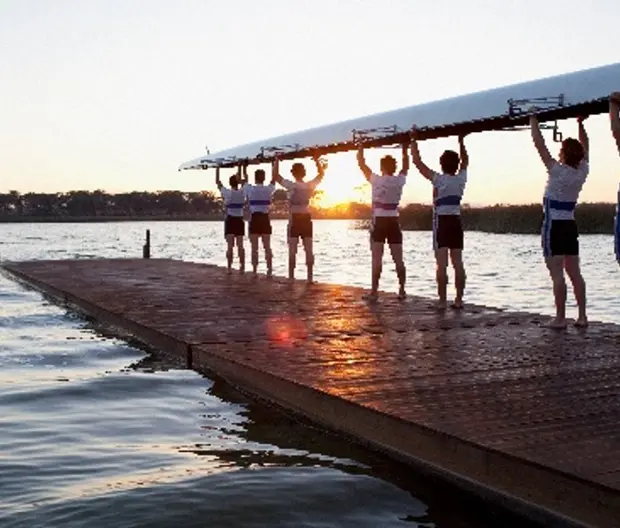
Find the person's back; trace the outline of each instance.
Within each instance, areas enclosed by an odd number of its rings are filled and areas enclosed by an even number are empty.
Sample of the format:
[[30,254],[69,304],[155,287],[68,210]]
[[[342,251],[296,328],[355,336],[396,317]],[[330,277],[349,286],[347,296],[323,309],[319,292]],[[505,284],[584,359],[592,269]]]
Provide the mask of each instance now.
[[414,126],[412,133],[412,160],[422,175],[433,184],[433,216],[432,233],[436,264],[436,275],[438,298],[438,308],[444,310],[447,306],[447,290],[448,278],[447,273],[448,261],[451,260],[454,270],[456,295],[452,307],[458,309],[463,308],[463,299],[466,282],[466,274],[462,256],[464,245],[464,233],[461,217],[461,203],[467,182],[469,158],[464,142],[464,135],[458,136],[459,146],[459,153],[452,150],[446,150],[440,157],[441,172],[437,172],[431,169],[422,161],[416,139],[417,131]]
[[548,177],[545,189],[543,203],[544,208],[550,219],[557,220],[573,220],[576,205],[581,191],[589,173],[589,166],[588,162],[585,158],[575,167],[555,161],[555,162],[548,171]]
[[467,181],[467,170],[463,169],[456,174],[438,173],[434,173],[432,182],[433,184],[433,202],[434,212],[439,215],[460,215],[461,212],[460,207]]
[[237,247],[241,273],[245,272],[245,254],[243,244],[243,238],[245,234],[244,209],[246,199],[244,191],[239,186],[239,178],[235,175],[231,176],[229,180],[230,188],[223,187],[220,177],[220,170],[218,166],[216,170],[216,183],[219,189],[224,202],[226,213],[224,224],[224,233],[227,243],[227,249],[226,253],[228,272],[230,273],[232,269],[233,249],[236,243]]
[[226,210],[227,215],[234,217],[244,217],[245,195],[242,189],[232,189],[222,188],[221,191],[222,196]]
[[259,213],[262,214],[268,214],[270,209],[272,198],[275,191],[275,185],[255,184],[256,185],[246,184],[244,188],[247,198],[251,214]]
[[580,267],[579,254],[579,235],[577,223],[575,219],[575,210],[578,199],[589,172],[588,154],[589,150],[589,140],[583,124],[584,117],[577,118],[580,139],[566,138],[562,142],[557,160],[549,153],[536,116],[533,112],[530,116],[530,125],[533,143],[547,171],[547,180],[543,196],[543,221],[541,229],[541,244],[546,265],[551,277],[556,308],[556,317],[549,325],[554,328],[561,329],[566,327],[566,285],[564,274],[569,276],[578,306],[578,317],[574,324],[581,327],[588,326],[586,311],[586,287]]
[[399,282],[398,298],[403,300],[406,296],[405,286],[406,282],[406,267],[404,263],[402,247],[403,237],[399,219],[399,205],[407,178],[409,164],[407,150],[407,144],[402,145],[402,170],[396,175],[397,165],[395,158],[389,155],[383,157],[380,161],[380,175],[373,172],[368,166],[364,157],[364,149],[362,143],[358,147],[358,165],[367,181],[371,184],[372,191],[372,221],[370,231],[371,259],[371,292],[363,298],[373,301],[377,300],[379,284],[382,270],[384,248],[386,241],[389,246]]
[[393,175],[385,174],[380,175],[373,173],[370,178],[370,182],[372,189],[372,206],[373,216],[378,217],[399,217],[398,208],[401,199],[404,186],[406,182],[406,174]]
[[264,250],[267,269],[267,277],[271,277],[273,270],[272,264],[273,256],[271,248],[270,239],[272,232],[272,228],[269,213],[271,203],[275,189],[275,182],[273,181],[268,185],[264,185],[265,175],[265,171],[261,169],[255,170],[255,178],[256,184],[252,185],[247,182],[247,173],[244,173],[246,183],[244,184],[243,189],[249,205],[250,213],[250,218],[249,229],[251,248],[251,256],[254,276],[256,276],[258,264],[258,243],[259,237],[262,241]]
[[303,241],[304,250],[306,254],[307,280],[310,284],[313,280],[313,267],[314,263],[313,242],[313,225],[310,210],[311,199],[318,185],[324,177],[324,163],[317,157],[313,157],[319,174],[312,180],[305,182],[305,166],[301,163],[294,163],[291,170],[294,181],[286,180],[279,175],[279,165],[278,160],[274,160],[273,166],[274,180],[281,184],[288,192],[289,217],[288,230],[289,260],[289,279],[293,281],[296,264],[296,257],[299,238]]

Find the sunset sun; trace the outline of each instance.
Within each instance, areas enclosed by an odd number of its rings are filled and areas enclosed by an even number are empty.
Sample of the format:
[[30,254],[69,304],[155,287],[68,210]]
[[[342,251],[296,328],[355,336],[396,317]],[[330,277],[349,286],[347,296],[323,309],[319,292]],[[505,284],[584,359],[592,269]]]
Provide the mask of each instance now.
[[348,172],[344,172],[329,178],[325,178],[316,193],[314,199],[315,204],[322,208],[330,208],[335,207],[352,202],[369,202],[370,198],[370,186],[357,174]]

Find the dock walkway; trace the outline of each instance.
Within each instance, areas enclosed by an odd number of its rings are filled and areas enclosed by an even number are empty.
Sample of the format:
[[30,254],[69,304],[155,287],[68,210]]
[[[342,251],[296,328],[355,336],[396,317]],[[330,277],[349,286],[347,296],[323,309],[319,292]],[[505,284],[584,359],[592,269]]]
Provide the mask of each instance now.
[[183,358],[192,369],[213,371],[244,390],[424,469],[541,519],[549,514],[585,526],[620,526],[620,326],[594,322],[586,331],[573,328],[560,332],[544,328],[545,316],[467,305],[464,311],[435,312],[429,299],[411,297],[403,302],[387,294],[375,305],[360,300],[365,290],[341,285],[292,283],[280,278],[242,276],[211,265],[159,259],[96,260],[9,262],[2,267],[11,275],[52,296],[57,302],[80,310],[155,347]]

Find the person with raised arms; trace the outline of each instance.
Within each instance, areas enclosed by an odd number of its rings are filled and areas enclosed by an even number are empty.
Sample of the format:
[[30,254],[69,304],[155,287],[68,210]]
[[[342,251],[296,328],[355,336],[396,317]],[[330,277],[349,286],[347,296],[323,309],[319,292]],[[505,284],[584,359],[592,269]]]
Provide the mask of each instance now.
[[[617,146],[620,155],[620,92],[615,92],[610,95],[609,115],[610,117],[611,130]],[[614,220],[614,244],[616,259],[620,265],[620,186],[619,188],[617,197],[616,212]]]
[[381,275],[385,242],[388,243],[393,261],[395,265],[399,286],[398,298],[403,300],[406,296],[406,267],[404,263],[402,243],[403,237],[399,219],[398,209],[409,168],[408,144],[402,144],[402,167],[400,173],[396,175],[397,165],[396,159],[389,155],[383,157],[380,161],[380,175],[374,173],[367,165],[364,156],[364,146],[360,143],[358,147],[357,160],[360,169],[372,188],[372,219],[370,235],[371,241],[371,291],[365,298],[374,302],[378,297],[378,289]]
[[442,173],[438,173],[429,168],[421,159],[417,142],[417,129],[413,126],[411,144],[412,160],[419,172],[433,184],[433,245],[435,253],[436,267],[436,278],[438,293],[438,309],[445,310],[447,306],[448,260],[449,258],[454,270],[456,295],[451,307],[458,309],[463,308],[463,298],[466,281],[466,275],[462,255],[464,244],[464,233],[462,224],[460,207],[467,181],[467,172],[469,161],[468,153],[464,144],[464,134],[458,137],[460,153],[450,150],[445,150],[441,156],[439,161]]
[[279,173],[279,160],[275,158],[272,164],[272,180],[283,186],[288,192],[289,211],[288,234],[289,259],[288,272],[289,280],[294,280],[296,264],[296,258],[299,240],[301,237],[306,257],[307,277],[308,284],[313,282],[314,253],[313,252],[313,224],[309,208],[310,201],[317,187],[323,179],[325,174],[326,162],[316,156],[312,156],[318,172],[316,177],[309,181],[304,181],[306,171],[303,163],[295,162],[290,170],[295,181],[285,180]]
[[227,244],[226,256],[227,260],[227,269],[228,273],[232,273],[233,251],[235,243],[237,247],[241,273],[245,272],[245,260],[244,241],[245,229],[244,216],[245,194],[239,187],[240,174],[232,175],[229,180],[230,188],[226,188],[222,183],[220,177],[220,168],[216,167],[216,184],[223,198],[226,211],[226,215],[224,225],[224,233]]
[[259,239],[261,240],[265,254],[265,258],[267,270],[267,277],[271,277],[273,273],[273,253],[271,247],[271,242],[272,228],[269,213],[271,203],[275,189],[275,182],[273,178],[269,185],[265,185],[265,171],[261,169],[257,169],[254,174],[255,184],[248,184],[247,164],[243,164],[243,173],[242,188],[245,195],[250,209],[249,234],[251,249],[251,259],[254,276],[257,276],[257,270],[259,258]]
[[566,305],[567,289],[564,274],[565,269],[572,284],[578,307],[578,317],[574,324],[578,327],[586,327],[588,323],[586,313],[586,285],[581,272],[579,257],[578,228],[575,218],[575,210],[579,195],[589,173],[589,140],[583,124],[585,117],[578,117],[579,140],[571,138],[563,139],[557,162],[550,154],[541,132],[537,117],[532,113],[529,118],[533,142],[547,170],[548,176],[543,198],[543,222],[541,233],[543,254],[552,280],[556,311],[556,317],[549,326],[558,329],[566,328]]

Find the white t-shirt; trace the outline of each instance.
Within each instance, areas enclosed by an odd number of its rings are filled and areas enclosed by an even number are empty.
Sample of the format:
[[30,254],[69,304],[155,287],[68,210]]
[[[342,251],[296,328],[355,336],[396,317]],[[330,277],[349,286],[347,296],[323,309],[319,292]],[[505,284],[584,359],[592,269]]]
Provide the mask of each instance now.
[[220,191],[226,207],[226,211],[229,216],[243,217],[243,210],[245,202],[245,192],[241,189],[230,189],[222,187]]
[[433,198],[434,212],[439,215],[459,215],[461,202],[467,182],[467,169],[459,171],[456,175],[433,172],[432,176],[433,190]]
[[570,220],[574,219],[575,208],[578,198],[589,172],[589,166],[588,162],[585,158],[576,169],[567,165],[561,164],[554,160],[554,163],[548,171],[548,178],[543,199],[543,205],[545,213],[551,220]]
[[250,213],[260,212],[261,213],[268,213],[273,195],[275,191],[275,185],[271,184],[268,185],[260,184],[253,185],[245,184],[243,190],[249,204]]
[[281,185],[288,190],[289,210],[291,214],[308,213],[310,201],[320,180],[316,178],[310,181],[304,182],[293,181],[282,179],[281,181]]
[[402,194],[403,188],[406,182],[406,174],[392,175],[379,175],[372,173],[370,180],[372,188],[372,211],[373,217],[399,217],[398,208]]

